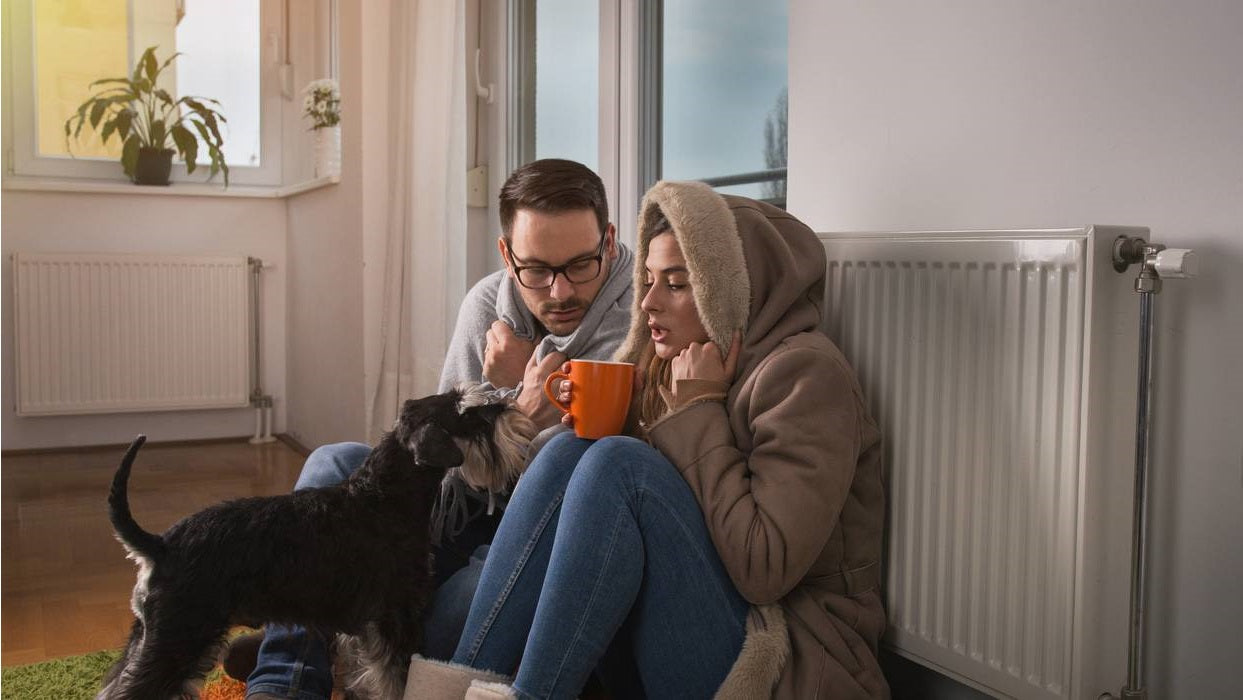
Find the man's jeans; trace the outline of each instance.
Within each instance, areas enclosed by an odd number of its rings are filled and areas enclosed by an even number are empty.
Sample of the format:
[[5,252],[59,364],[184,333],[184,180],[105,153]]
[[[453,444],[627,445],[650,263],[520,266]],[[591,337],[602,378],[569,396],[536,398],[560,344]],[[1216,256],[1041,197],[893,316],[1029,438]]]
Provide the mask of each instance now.
[[597,664],[609,693],[625,698],[644,693],[632,685],[637,678],[650,697],[711,698],[741,651],[749,605],[734,588],[710,539],[701,509],[685,480],[665,457],[644,442],[623,436],[591,441],[564,434],[553,438],[538,454],[514,490],[498,530],[453,662],[509,675],[518,669],[513,687],[520,698],[575,698]]
[[[437,589],[424,621],[424,656],[448,660],[456,647],[483,565],[489,542],[497,524],[497,517],[479,516],[450,542],[447,533],[445,545],[434,549],[437,565]],[[332,672],[327,640],[300,627],[269,625],[260,648],[255,669],[247,680],[247,694],[264,693],[302,700],[329,700],[332,688]],[[308,457],[294,490],[339,484],[363,464],[372,448],[362,443],[340,443],[319,447]]]

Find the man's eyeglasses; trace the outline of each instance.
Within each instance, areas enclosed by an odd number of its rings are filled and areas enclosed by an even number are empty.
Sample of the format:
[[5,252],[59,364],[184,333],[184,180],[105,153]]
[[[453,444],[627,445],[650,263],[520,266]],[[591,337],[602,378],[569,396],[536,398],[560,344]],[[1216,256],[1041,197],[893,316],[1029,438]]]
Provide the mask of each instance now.
[[602,234],[599,246],[594,255],[578,258],[560,266],[520,266],[518,258],[513,254],[508,242],[502,239],[513,265],[514,274],[521,285],[531,289],[546,289],[552,287],[558,274],[563,275],[570,283],[577,284],[589,282],[597,278],[601,271],[606,236]]

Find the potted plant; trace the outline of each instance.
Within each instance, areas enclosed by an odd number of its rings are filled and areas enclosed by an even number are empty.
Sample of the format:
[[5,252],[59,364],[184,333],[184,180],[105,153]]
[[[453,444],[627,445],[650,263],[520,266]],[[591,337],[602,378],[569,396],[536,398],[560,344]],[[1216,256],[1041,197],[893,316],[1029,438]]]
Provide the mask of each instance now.
[[329,78],[312,81],[304,90],[304,98],[303,113],[312,123],[311,129],[315,137],[315,177],[340,175],[340,93],[336,80]]
[[123,143],[121,161],[125,173],[137,184],[168,185],[173,153],[180,154],[190,174],[196,169],[200,137],[206,146],[210,164],[209,180],[221,171],[227,188],[229,171],[223,155],[220,124],[227,121],[217,109],[219,101],[191,96],[184,96],[176,99],[158,85],[159,76],[181,53],[175,53],[161,64],[155,57],[156,46],[145,50],[129,78],[106,78],[92,82],[90,88],[100,88],[77,108],[77,112],[65,122],[66,142],[77,137],[86,123],[98,132],[104,144],[115,134]]

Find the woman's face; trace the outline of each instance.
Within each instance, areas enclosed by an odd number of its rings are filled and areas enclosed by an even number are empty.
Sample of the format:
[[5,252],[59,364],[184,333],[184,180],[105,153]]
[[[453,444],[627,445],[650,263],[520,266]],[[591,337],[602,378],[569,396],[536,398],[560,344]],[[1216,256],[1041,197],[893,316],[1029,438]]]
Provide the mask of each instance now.
[[667,360],[675,356],[693,342],[707,342],[708,335],[702,324],[693,298],[686,261],[674,235],[667,231],[651,238],[645,265],[646,272],[641,307],[648,315],[648,323],[657,356]]

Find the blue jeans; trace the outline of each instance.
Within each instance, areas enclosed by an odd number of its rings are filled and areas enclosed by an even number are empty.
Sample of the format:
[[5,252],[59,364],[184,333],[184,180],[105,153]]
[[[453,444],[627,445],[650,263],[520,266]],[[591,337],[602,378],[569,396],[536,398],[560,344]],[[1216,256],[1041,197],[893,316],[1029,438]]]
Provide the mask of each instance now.
[[[424,619],[423,654],[431,658],[449,659],[456,647],[481,572],[491,536],[497,524],[495,518],[481,517],[475,520],[457,537],[434,549],[437,563],[437,589]],[[254,670],[247,680],[247,694],[266,693],[301,700],[329,700],[332,688],[332,671],[328,640],[299,627],[268,625]],[[319,447],[307,458],[294,490],[339,484],[363,464],[372,448],[362,443],[340,443]]]
[[[557,436],[542,449],[515,488],[496,535],[453,661],[507,675],[517,671],[513,687],[519,698],[573,698],[579,693],[594,668],[599,667],[606,688],[614,695],[644,694],[655,697],[707,698],[713,695],[741,651],[749,605],[734,588],[710,539],[700,507],[685,480],[662,454],[642,441],[620,436],[591,442],[566,434]],[[610,670],[620,668],[636,673],[642,689],[619,685]]]

